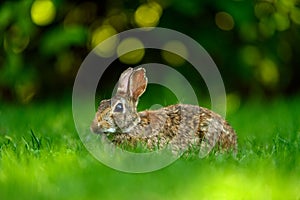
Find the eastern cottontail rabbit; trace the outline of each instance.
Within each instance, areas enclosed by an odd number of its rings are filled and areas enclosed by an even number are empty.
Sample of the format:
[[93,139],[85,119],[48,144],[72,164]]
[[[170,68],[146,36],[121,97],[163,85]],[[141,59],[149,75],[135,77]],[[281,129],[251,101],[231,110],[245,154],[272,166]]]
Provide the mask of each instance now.
[[158,148],[163,148],[170,145],[172,152],[177,155],[180,154],[190,148],[198,148],[200,155],[204,156],[208,154],[213,147],[217,144],[221,150],[227,150],[231,149],[236,151],[237,147],[237,137],[234,130],[231,127],[221,116],[205,108],[193,105],[179,104],[173,105],[156,110],[149,110],[137,112],[137,106],[139,97],[144,93],[147,85],[147,79],[145,75],[145,68],[135,69],[129,68],[122,73],[119,80],[116,94],[110,100],[102,100],[91,126],[91,130],[95,133],[109,134],[113,143],[118,145],[127,144],[135,145],[140,142],[144,144],[151,150]]

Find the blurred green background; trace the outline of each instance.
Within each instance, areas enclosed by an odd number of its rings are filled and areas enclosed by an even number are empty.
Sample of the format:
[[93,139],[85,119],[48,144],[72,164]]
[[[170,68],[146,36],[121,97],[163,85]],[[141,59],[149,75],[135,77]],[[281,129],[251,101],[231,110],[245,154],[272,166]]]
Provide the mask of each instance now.
[[[129,0],[105,1],[68,1],[58,0],[26,1],[8,1],[0,3],[0,99],[6,101],[13,101],[21,103],[28,103],[36,99],[55,97],[59,94],[70,93],[77,71],[85,57],[98,43],[115,34],[126,30],[138,27],[157,26],[173,29],[188,35],[200,43],[212,57],[220,70],[228,93],[236,99],[252,97],[273,97],[296,94],[300,87],[299,80],[300,62],[297,58],[300,54],[300,2],[295,0],[261,1],[231,0],[222,1],[198,0],[181,1],[177,0],[133,1]],[[147,52],[136,52],[119,60],[111,71],[117,75],[129,66],[136,66],[153,58],[162,57],[157,61],[176,67],[188,75],[191,70],[183,60],[169,53],[145,51]]]

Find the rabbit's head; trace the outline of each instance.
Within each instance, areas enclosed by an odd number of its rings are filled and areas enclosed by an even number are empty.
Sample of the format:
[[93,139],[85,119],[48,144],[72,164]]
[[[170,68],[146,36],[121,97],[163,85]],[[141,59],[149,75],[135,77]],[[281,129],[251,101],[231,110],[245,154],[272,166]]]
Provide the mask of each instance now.
[[147,84],[147,79],[145,75],[145,68],[139,68],[135,70],[133,68],[129,68],[122,73],[119,79],[117,90],[116,94],[109,100],[105,100],[101,101],[100,105],[97,112],[94,120],[91,126],[92,131],[97,133],[100,132],[115,132],[128,133],[134,127],[138,124],[140,120],[139,116],[137,112],[137,105],[139,97],[143,94],[146,88]]

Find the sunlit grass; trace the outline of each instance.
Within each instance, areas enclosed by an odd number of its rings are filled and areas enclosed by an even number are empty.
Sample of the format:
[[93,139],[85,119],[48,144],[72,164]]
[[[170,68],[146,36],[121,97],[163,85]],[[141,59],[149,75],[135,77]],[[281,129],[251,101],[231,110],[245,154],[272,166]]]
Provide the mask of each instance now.
[[68,100],[57,103],[53,102],[24,106],[0,105],[0,199],[300,199],[300,109],[298,105],[300,98],[294,98],[290,100],[281,100],[269,102],[263,101],[252,101],[248,103],[242,103],[240,109],[229,115],[228,119],[239,135],[239,151],[236,159],[230,154],[211,155],[203,159],[199,159],[194,157],[182,158],[166,168],[151,173],[141,174],[129,174],[116,171],[100,163],[89,154],[82,144],[75,130],[72,119],[71,105]]

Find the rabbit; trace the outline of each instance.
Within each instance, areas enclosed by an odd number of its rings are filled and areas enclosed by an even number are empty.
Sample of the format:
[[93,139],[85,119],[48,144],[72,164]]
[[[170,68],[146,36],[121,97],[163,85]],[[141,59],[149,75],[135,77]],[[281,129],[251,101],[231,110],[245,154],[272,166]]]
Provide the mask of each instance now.
[[221,116],[206,108],[200,107],[195,105],[181,104],[172,105],[155,110],[148,110],[137,112],[137,106],[139,98],[146,90],[147,84],[146,70],[143,68],[134,69],[129,67],[120,76],[116,93],[111,99],[106,99],[101,101],[97,111],[90,127],[91,131],[97,134],[104,134],[108,136],[112,142],[118,146],[127,145],[135,146],[139,143],[146,145],[146,148],[152,151],[164,148],[168,146],[174,155],[181,155],[193,147],[199,150],[199,156],[205,157],[210,152],[216,144],[221,151],[227,151],[232,150],[236,155],[237,147],[237,135],[233,129]]

